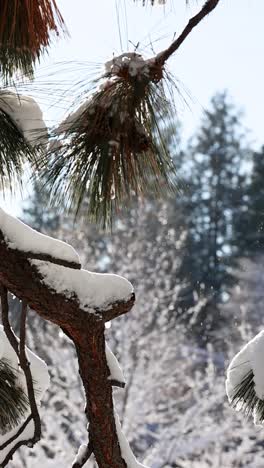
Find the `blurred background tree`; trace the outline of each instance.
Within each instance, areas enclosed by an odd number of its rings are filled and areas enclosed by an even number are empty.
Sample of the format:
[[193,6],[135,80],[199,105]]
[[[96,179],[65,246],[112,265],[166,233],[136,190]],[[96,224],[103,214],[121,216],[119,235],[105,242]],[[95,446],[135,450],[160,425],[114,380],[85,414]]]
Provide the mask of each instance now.
[[[252,203],[259,192],[259,187],[254,182],[261,165],[257,166],[242,123],[241,115],[226,92],[221,92],[214,96],[197,132],[186,146],[181,143],[180,125],[176,125],[178,146],[171,149],[178,172],[180,190],[177,196],[161,201],[147,200],[140,205],[135,204],[116,221],[112,235],[103,232],[94,226],[83,223],[74,224],[74,220],[48,208],[49,217],[42,217],[42,210],[46,213],[47,204],[45,194],[40,195],[37,186],[26,204],[23,219],[34,227],[43,222],[42,228],[48,234],[62,238],[76,247],[81,254],[84,266],[90,270],[102,272],[115,271],[127,277],[134,284],[137,295],[136,311],[129,316],[120,317],[119,322],[109,324],[107,337],[123,368],[127,383],[125,391],[116,391],[116,401],[126,434],[136,454],[153,468],[261,467],[264,460],[261,432],[230,410],[225,399],[224,376],[226,362],[238,346],[259,330],[263,286],[262,259],[243,260],[245,249],[240,242],[245,233],[244,223],[239,231],[239,220],[243,219],[252,235],[256,227],[249,222],[247,204]],[[82,435],[83,427],[80,420],[80,406],[82,401],[79,382],[73,381],[74,351],[70,343],[56,328],[44,323],[34,313],[31,320],[31,346],[52,365],[52,386],[50,390],[50,400],[46,407],[45,437],[32,453],[32,458],[24,459],[22,450],[13,467],[33,467],[38,459],[51,468],[59,462],[64,466],[70,462]],[[63,419],[60,423],[63,433],[55,429],[54,411],[62,411]],[[58,447],[62,447],[59,458],[55,457]],[[50,341],[50,347],[45,346],[47,335]],[[57,363],[56,355],[64,356]]]

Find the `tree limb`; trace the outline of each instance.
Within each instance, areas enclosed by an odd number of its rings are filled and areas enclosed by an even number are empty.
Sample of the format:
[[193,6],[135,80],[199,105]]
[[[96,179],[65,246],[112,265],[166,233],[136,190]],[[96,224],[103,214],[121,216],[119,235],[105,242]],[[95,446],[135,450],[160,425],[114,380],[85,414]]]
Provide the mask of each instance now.
[[100,314],[82,310],[76,298],[68,298],[46,286],[39,272],[29,261],[22,252],[10,249],[0,227],[0,282],[9,290],[33,309],[42,317],[60,326],[63,330],[74,343],[76,349],[79,365],[79,370],[83,384],[86,397],[86,407],[85,411],[89,422],[89,440],[92,445],[94,454],[99,468],[128,468],[122,456],[116,431],[110,373],[107,363],[105,352],[105,322],[129,311],[133,306],[135,299],[134,294],[126,301],[110,304],[107,311],[102,310]]
[[166,49],[157,55],[156,60],[157,64],[163,65],[167,60],[180,46],[195,27],[211,12],[215,9],[220,0],[206,0],[206,1],[199,13],[190,19],[188,23],[178,38]]
[[18,430],[14,436],[10,437],[5,443],[0,446],[0,451],[7,447],[22,434],[29,422],[33,419],[34,425],[34,434],[32,438],[19,441],[11,448],[1,465],[2,467],[6,466],[11,459],[18,448],[24,445],[32,447],[40,440],[41,434],[41,423],[36,403],[32,377],[28,361],[27,361],[25,349],[25,336],[26,314],[27,307],[25,303],[22,302],[22,308],[20,332],[20,345],[11,327],[9,320],[8,292],[5,286],[0,283],[1,308],[2,310],[2,321],[5,333],[10,344],[18,357],[19,363],[24,373],[27,386],[29,403],[30,405],[31,413]]
[[29,401],[32,416],[34,421],[35,427],[33,440],[33,444],[39,441],[41,437],[41,422],[36,401],[35,397],[35,393],[32,376],[30,368],[30,363],[27,358],[25,347],[26,331],[27,304],[23,299],[22,301],[21,321],[20,326],[20,336],[19,359],[20,365],[24,373],[26,381]]

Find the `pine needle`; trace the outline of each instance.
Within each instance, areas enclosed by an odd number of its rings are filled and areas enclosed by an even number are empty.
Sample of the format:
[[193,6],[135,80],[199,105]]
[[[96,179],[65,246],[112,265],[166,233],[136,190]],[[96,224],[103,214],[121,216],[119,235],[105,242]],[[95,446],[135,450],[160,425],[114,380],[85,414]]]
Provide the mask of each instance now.
[[22,176],[24,168],[24,163],[27,161],[33,164],[36,156],[36,151],[25,139],[23,135],[11,119],[4,111],[0,110],[0,191],[10,190],[12,191],[17,182],[21,187],[22,183]]
[[67,204],[77,215],[86,206],[88,219],[105,227],[110,226],[113,218],[121,209],[125,205],[133,199],[147,195],[162,196],[177,189],[174,166],[162,135],[162,125],[173,119],[171,106],[166,96],[165,88],[166,72],[162,69],[157,69],[153,63],[147,74],[129,74],[127,66],[122,66],[120,70],[113,72],[108,70],[102,85],[97,89],[77,113],[67,119],[53,135],[57,141],[49,153],[42,161],[39,168],[42,174],[42,178],[50,187],[53,199],[57,202]]
[[264,423],[264,400],[261,399],[256,395],[254,379],[254,374],[252,370],[243,378],[240,384],[238,384],[234,390],[234,394],[231,401],[231,405],[236,409],[240,410],[244,413],[246,417],[251,417],[254,413],[255,420],[259,423]]
[[4,434],[8,432],[12,429],[18,426],[18,425],[29,409],[29,403],[27,395],[21,387],[17,383],[17,370],[13,368],[7,360],[3,359],[0,362],[0,433]]
[[15,72],[19,71],[32,79],[34,66],[41,56],[50,45],[52,35],[59,36],[61,31],[66,32],[64,21],[56,4],[55,0],[1,0],[0,5],[0,71],[6,84],[12,78]]

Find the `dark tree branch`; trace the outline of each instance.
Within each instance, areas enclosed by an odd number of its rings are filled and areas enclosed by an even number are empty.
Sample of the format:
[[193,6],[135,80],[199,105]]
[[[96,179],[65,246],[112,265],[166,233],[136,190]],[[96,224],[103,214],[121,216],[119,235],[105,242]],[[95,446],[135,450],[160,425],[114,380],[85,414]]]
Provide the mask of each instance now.
[[7,288],[0,283],[1,308],[2,310],[2,321],[4,330],[9,342],[18,357],[19,363],[24,373],[27,385],[28,395],[31,413],[15,434],[3,444],[0,447],[0,451],[7,447],[22,434],[29,422],[33,419],[34,423],[34,434],[32,438],[23,440],[16,443],[10,450],[1,465],[2,467],[6,466],[11,459],[18,448],[24,445],[32,447],[40,440],[41,432],[41,423],[35,399],[33,384],[30,368],[26,357],[25,346],[25,337],[26,315],[27,308],[26,304],[22,302],[21,326],[20,329],[20,345],[11,327],[9,320],[9,316],[8,293]]
[[102,318],[105,323],[110,321],[118,317],[127,313],[133,307],[135,300],[135,294],[133,293],[132,292],[131,296],[128,301],[124,303],[124,302],[121,301],[113,303],[109,309],[102,312]]
[[178,38],[166,49],[157,55],[156,60],[157,64],[163,65],[172,54],[176,52],[176,51],[181,45],[194,28],[211,12],[215,9],[218,4],[220,0],[207,0],[198,14],[191,18],[186,26]]
[[[17,442],[8,453],[1,465],[3,468],[8,465],[9,461],[13,459],[12,458],[15,452],[21,447],[26,445],[31,447],[31,441],[29,440],[22,440],[18,442]],[[23,432],[29,423],[33,418],[30,414],[22,426],[19,429],[16,434],[0,446],[0,450],[4,449],[5,448],[12,442],[18,438]]]
[[22,254],[28,259],[32,259],[46,261],[55,264],[74,269],[81,269],[81,264],[76,262],[73,262],[56,258],[48,254],[42,254],[27,252],[23,253]]
[[[11,437],[7,441],[0,445],[0,451],[6,448],[9,444],[15,440],[21,435],[28,424],[32,419],[32,416],[31,413],[20,427],[16,433]],[[28,441],[23,441],[22,445],[28,445]],[[3,464],[2,466],[4,466]]]
[[42,317],[60,326],[61,328],[74,343],[76,349],[79,365],[79,370],[83,384],[86,397],[86,413],[89,424],[89,439],[99,468],[128,468],[122,456],[116,431],[112,392],[112,384],[105,354],[105,339],[104,334],[105,322],[128,312],[133,306],[135,299],[134,294],[126,301],[110,304],[108,310],[88,312],[80,308],[77,298],[68,298],[45,285],[43,279],[38,271],[25,256],[23,252],[15,251],[9,248],[4,236],[0,228],[0,282],[10,291],[26,303]]
[[121,382],[114,379],[110,379],[111,385],[119,388],[125,388],[126,385],[125,382]]
[[33,444],[39,441],[41,437],[41,422],[36,401],[35,397],[35,393],[32,376],[30,368],[30,363],[27,358],[25,346],[26,334],[26,324],[27,308],[27,304],[23,299],[22,302],[21,320],[20,327],[20,336],[19,359],[20,365],[24,373],[26,381],[29,401],[32,416],[34,421],[35,427],[34,436],[32,440]]

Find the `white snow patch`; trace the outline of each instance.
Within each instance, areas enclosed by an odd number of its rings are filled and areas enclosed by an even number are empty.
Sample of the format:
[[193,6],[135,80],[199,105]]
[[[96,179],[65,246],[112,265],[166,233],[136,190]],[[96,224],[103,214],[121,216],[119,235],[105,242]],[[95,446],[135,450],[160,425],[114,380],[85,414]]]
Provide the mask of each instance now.
[[82,269],[78,270],[69,268],[39,260],[31,260],[32,264],[37,267],[39,273],[43,276],[43,280],[45,284],[57,292],[69,298],[77,298],[81,309],[92,312],[94,308],[107,310],[110,305],[116,302],[129,300],[133,291],[131,283],[124,278],[120,276],[112,274],[107,274],[93,273]]
[[227,395],[230,402],[236,388],[251,370],[253,370],[256,395],[262,400],[264,399],[264,368],[263,364],[264,350],[264,331],[262,331],[245,345],[242,349],[232,360],[227,370],[226,389]]
[[[34,387],[36,391],[35,395],[36,401],[39,406],[45,392],[49,386],[50,380],[47,366],[43,360],[42,360],[26,347],[27,357],[30,363],[30,367],[34,383]],[[17,384],[23,388],[26,394],[27,392],[27,388],[24,374],[19,365],[17,356],[14,350],[10,344],[4,332],[3,326],[0,326],[0,359],[6,359],[9,363],[17,372]],[[34,431],[34,426],[33,421],[30,421],[20,436],[12,442],[4,449],[0,451],[0,466],[13,446],[20,440],[27,440],[33,437]],[[30,414],[30,409],[25,416],[24,420],[15,428],[8,432],[0,435],[0,445],[1,445],[14,436]]]
[[123,67],[128,67],[128,71],[130,75],[134,77],[138,75],[148,75],[149,71],[149,62],[143,59],[142,55],[132,52],[126,52],[110,60],[105,63],[105,74],[117,75]]
[[110,374],[109,379],[114,380],[115,380],[121,383],[125,383],[123,372],[116,357],[111,350],[107,343],[106,342],[105,348],[107,363],[109,368]]
[[0,109],[4,111],[12,120],[23,134],[26,140],[33,145],[41,144],[47,143],[47,128],[43,118],[42,112],[38,104],[32,97],[20,95],[10,91],[0,91]]
[[124,459],[126,463],[128,468],[147,468],[147,467],[139,462],[138,461],[135,457],[131,449],[128,441],[122,431],[120,422],[118,414],[115,411],[115,421],[119,444],[120,446],[122,458]]
[[75,250],[69,245],[61,241],[42,234],[34,230],[16,218],[8,214],[2,209],[0,207],[0,228],[4,235],[9,248],[19,250],[23,252],[27,252],[50,255],[55,258],[66,261],[80,263],[79,257]]
[[83,444],[79,447],[79,448],[78,452],[73,462],[73,465],[77,463],[81,465],[83,465],[83,463],[85,459],[87,449],[87,445]]

